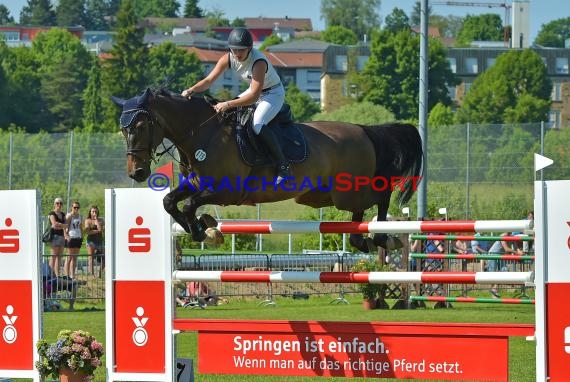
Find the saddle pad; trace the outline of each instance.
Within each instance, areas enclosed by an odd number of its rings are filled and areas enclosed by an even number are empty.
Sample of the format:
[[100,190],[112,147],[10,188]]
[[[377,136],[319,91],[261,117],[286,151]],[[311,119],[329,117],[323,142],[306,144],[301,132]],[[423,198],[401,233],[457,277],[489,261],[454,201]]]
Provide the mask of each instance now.
[[[271,128],[278,138],[285,156],[291,163],[300,163],[306,160],[307,156],[307,144],[305,138],[297,124],[291,124],[284,127],[276,126],[267,126],[264,128]],[[248,134],[246,128],[239,128],[235,130],[236,132],[236,139],[241,156],[245,163],[251,166],[267,166],[274,165],[273,159],[264,151],[259,153],[252,145]],[[263,149],[263,143],[257,141],[257,145]]]

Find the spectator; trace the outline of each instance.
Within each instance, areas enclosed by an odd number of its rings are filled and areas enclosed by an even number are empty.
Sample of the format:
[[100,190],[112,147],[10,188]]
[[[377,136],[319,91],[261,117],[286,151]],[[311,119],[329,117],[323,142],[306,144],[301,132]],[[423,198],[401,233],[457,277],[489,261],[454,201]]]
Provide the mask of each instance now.
[[[495,241],[489,250],[489,254],[496,255],[509,254],[507,253],[522,255],[522,250],[514,245],[513,247],[512,242],[502,240],[498,241]],[[501,264],[498,260],[489,260],[487,270],[490,272],[496,272]],[[496,298],[500,298],[496,284],[493,284],[490,290],[491,294]],[[505,266],[501,266],[500,271],[506,271],[508,270]],[[512,233],[509,232],[501,234],[501,236],[508,236]]]
[[84,227],[87,237],[86,243],[88,258],[88,271],[92,276],[94,273],[94,261],[95,255],[102,268],[104,268],[104,250],[103,241],[104,223],[103,219],[99,217],[99,211],[98,206],[92,205],[89,210],[89,214],[85,221]]
[[62,211],[63,200],[57,196],[54,201],[54,207],[48,216],[50,221],[52,232],[52,239],[50,245],[50,251],[51,255],[49,261],[49,267],[55,276],[59,276],[62,257],[65,243],[64,236],[64,231],[67,227],[64,211]]
[[468,247],[466,242],[462,240],[457,240],[454,242],[453,251],[454,252],[460,254],[467,254],[472,253]]
[[70,279],[74,279],[77,265],[77,259],[83,240],[83,218],[79,213],[80,205],[76,200],[72,204],[72,211],[66,215],[66,221],[67,227],[64,231],[66,242],[66,247],[68,250],[68,255],[64,264],[64,274]]
[[58,310],[62,308],[55,300],[57,292],[65,291],[69,292],[68,302],[70,311],[74,310],[74,304],[76,299],[78,286],[80,284],[77,281],[71,280],[56,276],[52,271],[51,267],[46,262],[42,262],[41,270],[43,286],[43,290],[44,308],[47,310]]
[[[489,243],[488,241],[478,240],[477,238],[481,236],[481,234],[477,232],[474,236],[474,240],[471,241],[471,249],[472,253],[484,255],[487,254],[489,247]],[[486,270],[487,266],[487,262],[482,260],[481,261],[481,270]]]

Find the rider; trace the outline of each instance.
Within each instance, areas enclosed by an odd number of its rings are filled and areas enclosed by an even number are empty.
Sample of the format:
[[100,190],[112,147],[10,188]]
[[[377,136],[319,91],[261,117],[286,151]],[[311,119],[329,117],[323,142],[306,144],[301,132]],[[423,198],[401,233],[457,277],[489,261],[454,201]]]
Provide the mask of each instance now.
[[214,68],[206,77],[182,92],[182,96],[189,97],[195,92],[202,92],[208,89],[212,84],[226,69],[231,68],[246,81],[249,82],[249,87],[235,99],[214,105],[214,109],[219,113],[225,111],[231,107],[244,106],[256,104],[253,120],[253,130],[262,140],[269,150],[271,156],[278,165],[276,185],[280,183],[284,178],[290,176],[289,165],[283,153],[282,149],[276,136],[267,125],[277,114],[283,106],[285,97],[285,91],[279,76],[270,62],[261,52],[253,47],[253,39],[251,34],[245,27],[232,29],[228,39],[229,53],[221,57]]

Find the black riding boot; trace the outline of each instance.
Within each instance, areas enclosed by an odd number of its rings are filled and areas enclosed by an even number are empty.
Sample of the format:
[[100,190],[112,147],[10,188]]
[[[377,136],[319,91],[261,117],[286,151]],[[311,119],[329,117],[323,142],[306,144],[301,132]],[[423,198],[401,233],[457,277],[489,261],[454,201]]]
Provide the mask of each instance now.
[[290,172],[288,163],[284,155],[276,135],[274,133],[270,128],[264,125],[260,131],[258,135],[262,140],[268,149],[270,154],[274,160],[278,163],[277,172],[277,177],[276,184],[279,185],[285,177],[290,177]]

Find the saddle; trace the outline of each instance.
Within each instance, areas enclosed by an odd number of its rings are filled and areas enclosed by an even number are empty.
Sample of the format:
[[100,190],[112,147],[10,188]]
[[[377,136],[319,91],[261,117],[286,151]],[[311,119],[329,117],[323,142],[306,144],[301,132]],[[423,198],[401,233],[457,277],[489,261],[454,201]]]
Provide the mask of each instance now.
[[[243,161],[250,166],[274,166],[273,160],[269,155],[263,144],[253,130],[253,116],[255,109],[255,105],[243,107],[237,107],[226,113],[224,118],[230,122],[235,127],[234,132],[237,145]],[[284,104],[282,108],[276,116],[265,128],[271,128],[279,140],[284,154],[287,159],[290,163],[301,163],[307,159],[308,153],[306,140],[298,125],[293,122],[291,110],[289,104]],[[218,101],[208,96],[207,102],[215,105]]]

